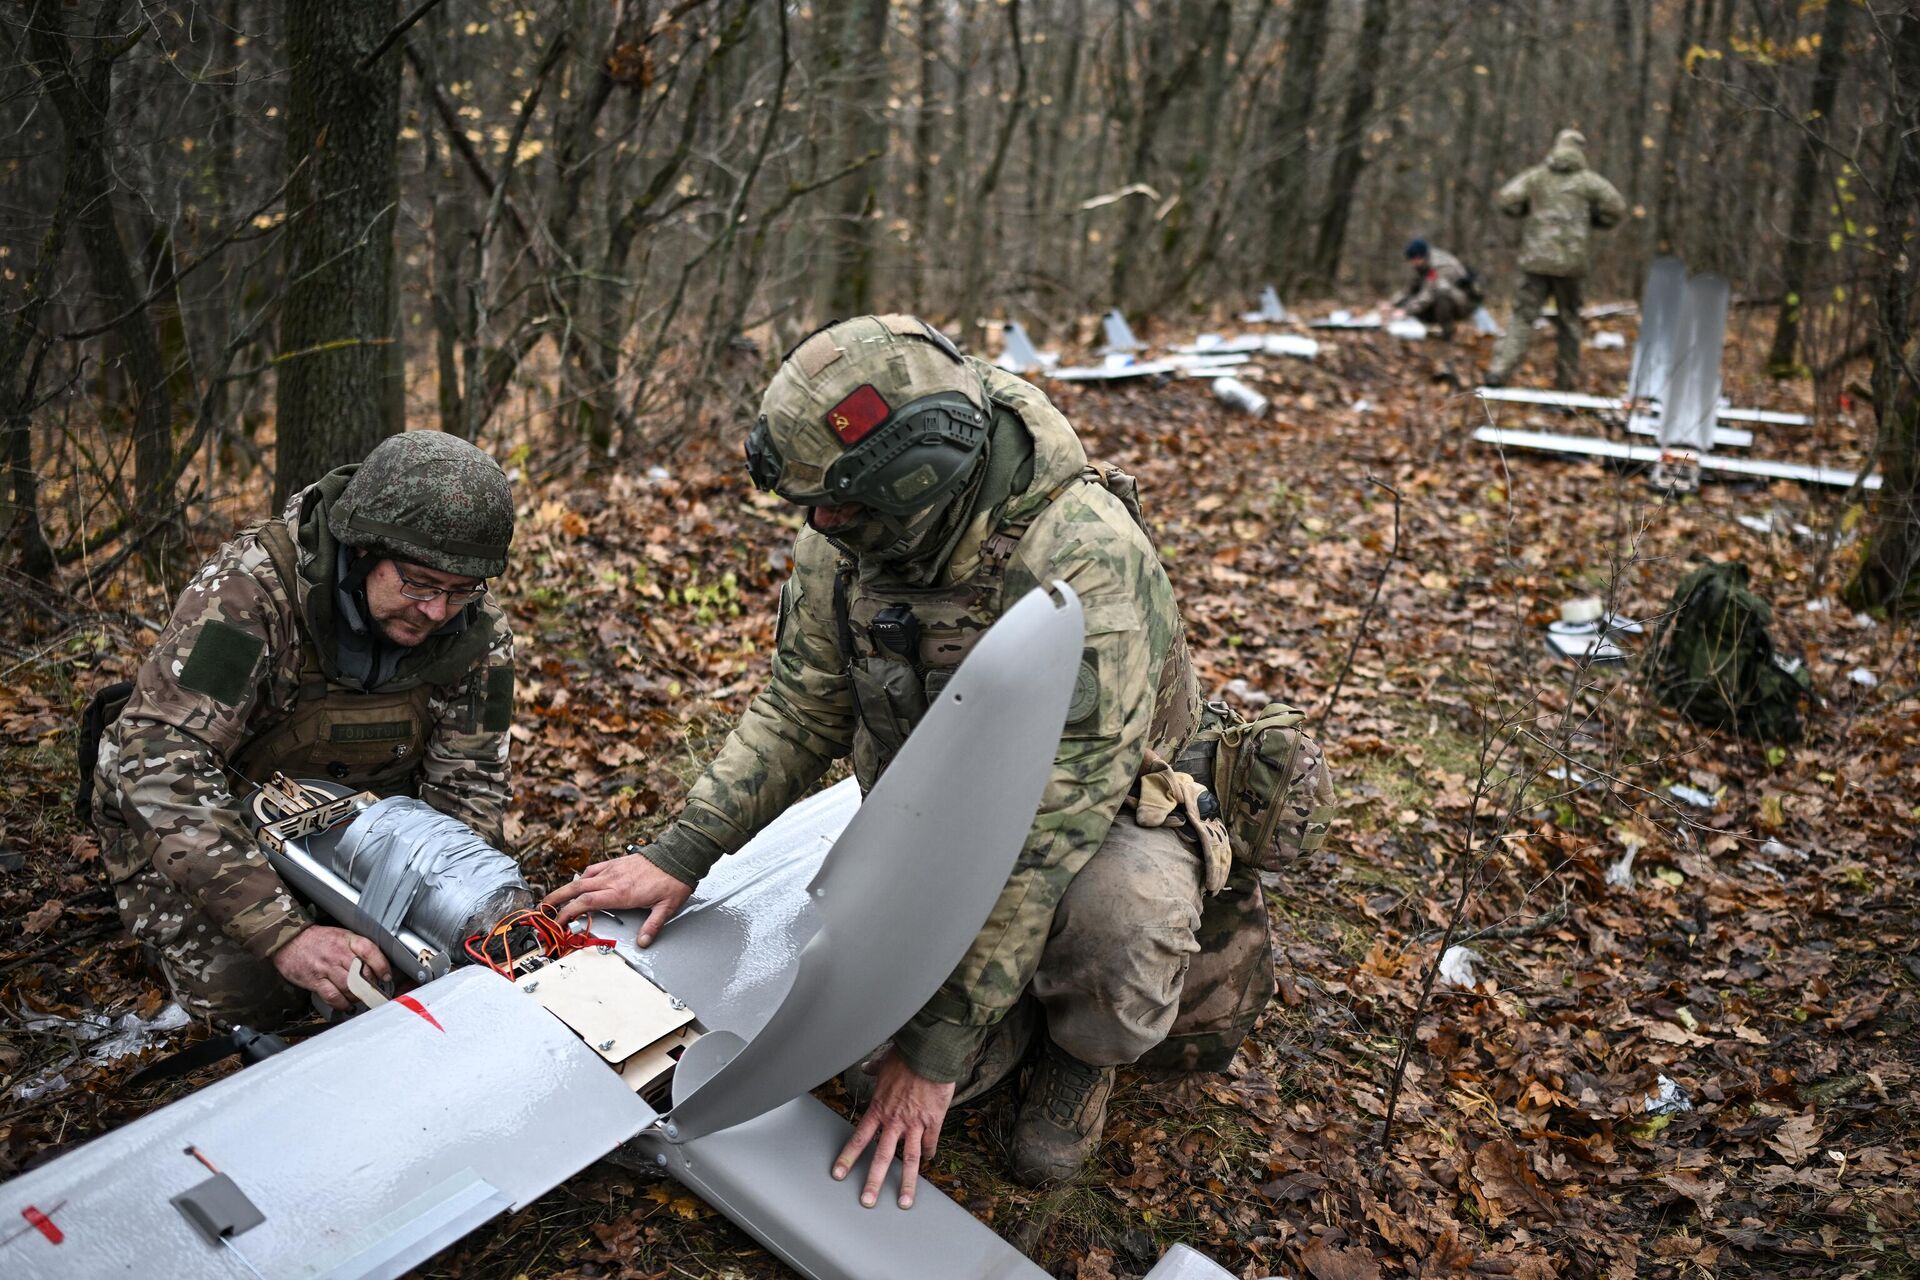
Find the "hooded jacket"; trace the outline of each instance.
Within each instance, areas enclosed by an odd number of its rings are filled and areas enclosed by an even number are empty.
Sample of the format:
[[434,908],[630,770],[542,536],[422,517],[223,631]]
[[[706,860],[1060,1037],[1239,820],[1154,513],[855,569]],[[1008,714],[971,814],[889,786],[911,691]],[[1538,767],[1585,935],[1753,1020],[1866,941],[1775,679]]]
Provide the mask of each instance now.
[[1582,147],[1585,140],[1576,130],[1559,132],[1545,162],[1518,175],[1499,191],[1496,202],[1505,215],[1524,219],[1519,266],[1526,273],[1559,277],[1582,277],[1589,271],[1591,230],[1614,228],[1626,214],[1625,200],[1611,183],[1588,168]]

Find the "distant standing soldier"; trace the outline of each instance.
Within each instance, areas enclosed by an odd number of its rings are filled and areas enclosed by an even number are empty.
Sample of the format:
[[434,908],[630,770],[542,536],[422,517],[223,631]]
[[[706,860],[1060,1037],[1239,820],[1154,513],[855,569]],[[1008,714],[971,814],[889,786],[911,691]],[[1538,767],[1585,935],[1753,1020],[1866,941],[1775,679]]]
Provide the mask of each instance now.
[[272,773],[321,778],[384,795],[414,795],[503,848],[513,684],[513,644],[505,617],[486,597],[486,579],[504,572],[514,521],[510,482],[498,463],[472,444],[433,430],[385,439],[361,464],[335,470],[291,498],[283,517],[255,524],[224,545],[190,580],[120,709],[110,699],[128,686],[102,691],[89,715],[112,715],[98,743],[91,812],[122,919],[158,965],[180,1005],[199,1018],[271,1026],[296,1010],[305,991],[342,1010],[355,957],[378,979],[389,973],[378,945],[346,929],[313,923],[264,858],[243,816],[242,801]]
[[[1206,727],[1172,584],[1138,520],[1131,478],[1092,466],[1070,423],[1037,387],[963,354],[922,320],[891,314],[850,319],[813,333],[782,361],[746,443],[751,479],[807,512],[783,591],[770,679],[692,791],[676,823],[642,851],[595,865],[547,898],[565,921],[593,909],[651,909],[638,940],[647,945],[717,860],[736,851],[845,755],[869,791],[979,636],[1034,586],[1066,579],[1080,595],[1088,631],[1077,683],[1040,808],[1011,878],[965,960],[936,995],[852,1084],[873,1096],[834,1173],[845,1178],[866,1146],[877,1141],[862,1197],[871,1206],[897,1147],[905,1164],[900,1204],[912,1203],[920,1158],[932,1153],[949,1107],[1012,1075],[1033,1041],[1037,1060],[1009,1143],[1015,1176],[1036,1183],[1074,1176],[1099,1142],[1116,1067],[1159,1052],[1170,1065],[1224,1067],[1274,988],[1264,900],[1256,871],[1215,843],[1216,861],[1164,822],[1171,794],[1199,801],[1182,751]],[[1283,844],[1310,849],[1323,837],[1331,790],[1318,748],[1287,728],[1258,748],[1286,784],[1259,819]]]
[[1627,212],[1624,200],[1614,185],[1587,167],[1583,149],[1587,139],[1575,129],[1560,131],[1544,164],[1526,170],[1501,189],[1496,201],[1506,215],[1524,219],[1519,265],[1524,274],[1509,325],[1499,341],[1485,379],[1486,386],[1503,386],[1523,357],[1535,323],[1549,297],[1554,300],[1557,344],[1556,387],[1573,390],[1578,376],[1581,341],[1582,280],[1590,268],[1590,231],[1615,227]]
[[1407,289],[1391,304],[1395,310],[1435,327],[1443,340],[1450,340],[1454,324],[1469,317],[1481,299],[1475,274],[1450,252],[1430,246],[1424,238],[1415,238],[1406,245],[1405,256],[1412,273]]

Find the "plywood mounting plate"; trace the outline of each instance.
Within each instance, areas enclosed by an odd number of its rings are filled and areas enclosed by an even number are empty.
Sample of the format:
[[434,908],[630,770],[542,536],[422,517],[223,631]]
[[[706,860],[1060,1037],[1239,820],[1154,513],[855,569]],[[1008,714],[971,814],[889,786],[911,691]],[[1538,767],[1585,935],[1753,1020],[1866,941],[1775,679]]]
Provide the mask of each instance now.
[[579,950],[518,980],[517,985],[572,1030],[608,1062],[616,1065],[692,1021],[695,1014],[611,951]]

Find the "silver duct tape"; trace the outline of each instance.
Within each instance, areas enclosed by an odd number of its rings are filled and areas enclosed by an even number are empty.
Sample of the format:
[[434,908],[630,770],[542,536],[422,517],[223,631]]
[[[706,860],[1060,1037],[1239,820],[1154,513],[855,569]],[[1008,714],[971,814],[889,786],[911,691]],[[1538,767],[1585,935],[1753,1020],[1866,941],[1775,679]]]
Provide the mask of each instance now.
[[414,798],[394,797],[375,803],[354,820],[331,850],[330,868],[360,890],[362,910],[390,932],[405,926],[445,952],[457,955],[465,937],[484,930],[510,911],[533,903],[533,895],[512,858],[488,845],[469,826]]

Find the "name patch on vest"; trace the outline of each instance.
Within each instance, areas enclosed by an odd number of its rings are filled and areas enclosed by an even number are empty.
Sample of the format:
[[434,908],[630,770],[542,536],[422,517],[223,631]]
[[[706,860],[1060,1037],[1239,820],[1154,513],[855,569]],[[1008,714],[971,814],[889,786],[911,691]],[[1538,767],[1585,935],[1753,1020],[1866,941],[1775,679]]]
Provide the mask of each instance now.
[[345,743],[368,742],[404,739],[411,737],[413,728],[412,721],[400,721],[363,724],[333,724],[329,737],[331,741]]

